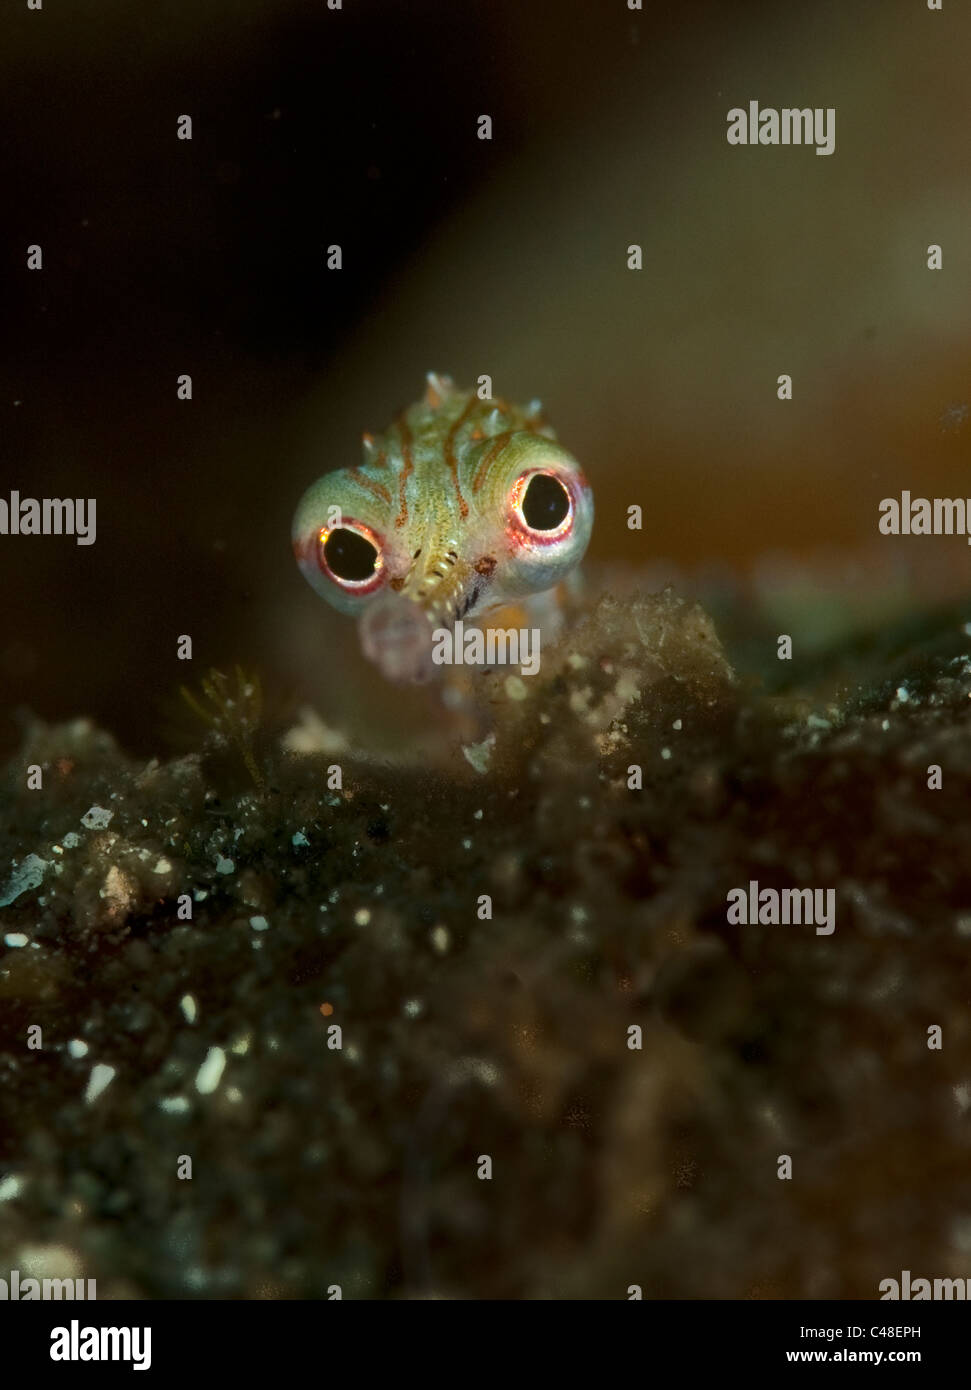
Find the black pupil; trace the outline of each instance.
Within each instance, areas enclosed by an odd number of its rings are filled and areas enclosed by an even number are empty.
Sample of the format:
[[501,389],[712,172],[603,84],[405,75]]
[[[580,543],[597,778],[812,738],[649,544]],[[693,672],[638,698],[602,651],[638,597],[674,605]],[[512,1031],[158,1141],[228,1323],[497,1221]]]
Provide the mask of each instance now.
[[521,504],[523,516],[528,526],[534,530],[545,531],[557,529],[569,512],[569,497],[564,485],[555,478],[545,474],[536,474],[529,481]]
[[378,553],[373,544],[357,533],[345,528],[340,528],[330,532],[323,548],[325,560],[332,573],[341,579],[349,581],[364,581],[373,575]]

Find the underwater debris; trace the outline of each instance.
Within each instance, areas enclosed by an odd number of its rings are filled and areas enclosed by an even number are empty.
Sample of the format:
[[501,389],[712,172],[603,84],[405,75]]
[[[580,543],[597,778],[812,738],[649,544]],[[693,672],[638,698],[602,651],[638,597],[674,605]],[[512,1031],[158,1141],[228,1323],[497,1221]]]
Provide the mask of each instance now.
[[33,853],[27,855],[19,865],[15,865],[6,883],[0,893],[0,907],[5,907],[16,901],[21,895],[43,883],[44,875],[51,862]]

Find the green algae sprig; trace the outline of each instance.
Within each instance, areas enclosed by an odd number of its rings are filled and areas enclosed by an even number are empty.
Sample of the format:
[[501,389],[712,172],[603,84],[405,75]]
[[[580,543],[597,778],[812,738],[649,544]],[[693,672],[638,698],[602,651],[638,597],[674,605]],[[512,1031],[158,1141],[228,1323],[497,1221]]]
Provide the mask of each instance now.
[[180,687],[182,697],[193,712],[211,728],[218,740],[236,747],[257,788],[262,791],[266,783],[255,758],[254,739],[262,721],[263,703],[261,684],[257,673],[247,673],[237,664],[234,670],[235,686],[224,672],[212,667],[200,684],[205,703],[184,685]]

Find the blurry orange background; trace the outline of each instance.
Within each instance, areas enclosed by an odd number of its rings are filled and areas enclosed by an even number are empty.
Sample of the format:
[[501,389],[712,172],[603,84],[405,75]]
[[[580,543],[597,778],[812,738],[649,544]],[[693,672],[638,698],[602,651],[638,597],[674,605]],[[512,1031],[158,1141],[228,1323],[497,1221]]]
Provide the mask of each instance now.
[[[420,697],[388,700],[357,653],[353,629],[311,594],[289,556],[289,521],[300,492],[318,473],[356,461],[362,429],[381,430],[435,369],[468,384],[486,372],[502,396],[542,399],[563,441],[581,459],[597,493],[591,566],[619,561],[676,577],[703,566],[748,571],[773,555],[811,566],[845,554],[926,571],[944,592],[964,591],[971,554],[963,540],[878,537],[878,501],[906,489],[925,496],[971,496],[971,83],[971,16],[955,4],[936,14],[914,0],[859,0],[855,3],[614,5],[500,0],[460,11],[440,3],[352,5],[338,12],[300,0],[214,0],[133,7],[103,0],[87,13],[16,16],[0,56],[0,112],[6,154],[0,494],[97,497],[98,542],[87,549],[66,538],[0,538],[0,740],[12,743],[18,706],[54,719],[89,713],[146,753],[159,750],[161,706],[180,682],[239,659],[260,669],[266,682],[336,712],[369,704],[422,711]],[[836,108],[836,152],[727,144],[727,111],[748,104]],[[178,634],[194,636],[194,671],[175,659]],[[44,245],[44,272],[25,271],[26,246]],[[178,373],[193,374],[192,404],[175,400]],[[193,114],[193,142],[174,139],[180,113]],[[341,243],[345,269],[327,272],[326,247]],[[641,533],[625,526],[630,503],[645,509]],[[929,244],[943,246],[943,271],[926,269]],[[793,401],[776,399],[779,374],[793,376]],[[493,117],[492,142],[475,138],[481,113]],[[627,270],[629,244],[643,247],[643,270]]]

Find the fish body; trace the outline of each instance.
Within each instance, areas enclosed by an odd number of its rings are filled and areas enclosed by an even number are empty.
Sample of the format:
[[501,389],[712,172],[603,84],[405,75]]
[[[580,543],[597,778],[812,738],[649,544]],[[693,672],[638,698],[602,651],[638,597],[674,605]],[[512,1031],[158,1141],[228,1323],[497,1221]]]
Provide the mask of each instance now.
[[577,567],[586,549],[593,523],[593,493],[576,459],[560,445],[536,402],[525,408],[457,389],[449,378],[430,374],[424,398],[407,409],[381,436],[364,435],[361,463],[325,474],[304,493],[293,520],[292,539],[297,563],[314,590],[340,611],[358,617],[363,650],[391,681],[423,680],[431,675],[433,634],[462,620],[479,620],[493,608],[550,590]]

